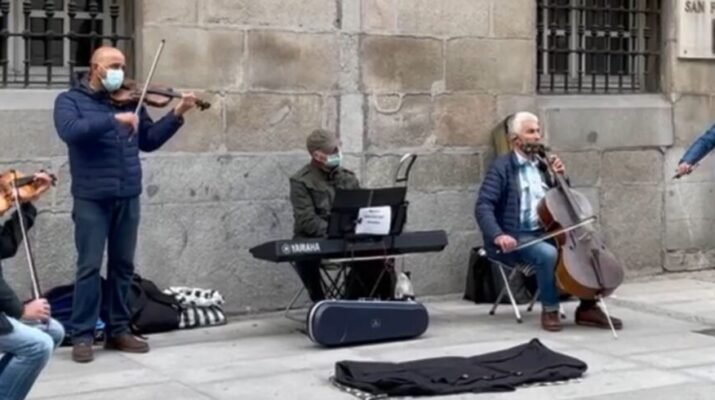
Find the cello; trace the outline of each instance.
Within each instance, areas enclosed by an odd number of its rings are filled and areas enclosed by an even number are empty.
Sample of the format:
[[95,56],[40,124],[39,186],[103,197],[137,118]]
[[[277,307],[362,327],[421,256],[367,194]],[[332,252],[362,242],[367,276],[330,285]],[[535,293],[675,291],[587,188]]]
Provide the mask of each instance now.
[[524,146],[524,153],[532,156],[540,163],[547,166],[557,185],[548,190],[537,206],[539,220],[547,234],[543,237],[517,247],[522,248],[551,237],[555,239],[559,255],[555,273],[557,284],[561,290],[582,299],[596,299],[602,304],[614,337],[618,338],[603,298],[609,296],[624,280],[624,269],[620,263],[606,246],[591,224],[597,220],[592,207],[584,195],[570,188],[564,177],[554,171],[543,144],[528,144]]

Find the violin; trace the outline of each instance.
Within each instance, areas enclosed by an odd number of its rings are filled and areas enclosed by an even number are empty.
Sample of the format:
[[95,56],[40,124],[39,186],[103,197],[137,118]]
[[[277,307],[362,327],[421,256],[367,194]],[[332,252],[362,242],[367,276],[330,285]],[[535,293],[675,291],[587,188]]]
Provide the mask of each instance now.
[[[10,170],[0,174],[0,215],[2,215],[11,208],[15,203],[17,199],[20,202],[25,202],[33,200],[50,188],[50,186],[54,186],[57,180],[56,176],[52,174],[47,174],[52,178],[49,183],[39,179],[33,175],[27,175],[14,170]],[[15,190],[17,188],[17,197]]]
[[537,212],[541,224],[547,232],[554,232],[559,254],[556,272],[557,283],[563,291],[583,299],[600,299],[611,294],[624,280],[624,269],[621,264],[607,248],[591,224],[585,223],[596,219],[592,206],[584,195],[570,188],[563,176],[555,172],[546,153],[546,148],[541,144],[524,145],[524,152],[534,157],[541,163],[546,165],[556,182],[556,186],[548,190],[537,206]]
[[[147,88],[143,103],[149,106],[160,108],[167,106],[174,98],[181,98],[182,94],[173,90],[173,89],[154,84],[150,84]],[[135,104],[139,102],[142,94],[142,84],[130,79],[125,79],[120,89],[117,90],[111,94],[111,98],[114,103],[118,105]],[[196,106],[202,111],[207,109],[212,105],[208,102],[197,98]]]

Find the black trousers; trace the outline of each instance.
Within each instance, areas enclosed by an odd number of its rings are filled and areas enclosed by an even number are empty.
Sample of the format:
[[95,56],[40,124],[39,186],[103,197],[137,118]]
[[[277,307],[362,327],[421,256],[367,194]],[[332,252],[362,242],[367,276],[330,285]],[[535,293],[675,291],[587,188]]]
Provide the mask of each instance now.
[[[383,299],[391,299],[394,294],[395,277],[393,264],[391,260],[371,260],[357,262],[350,264],[345,284],[345,299],[356,299],[369,297]],[[293,265],[309,295],[311,301],[317,302],[325,299],[325,294],[323,289],[320,269],[321,260],[295,262]]]
[[[75,198],[72,216],[75,226],[75,243],[78,255],[70,331],[73,342],[93,341],[96,323],[100,314],[102,300],[107,308],[106,332],[108,336],[118,336],[129,331],[128,293],[134,270],[134,262],[140,214],[140,202],[138,197],[129,198],[100,200],[90,200]],[[100,273],[105,249],[107,249],[107,293],[102,293]]]

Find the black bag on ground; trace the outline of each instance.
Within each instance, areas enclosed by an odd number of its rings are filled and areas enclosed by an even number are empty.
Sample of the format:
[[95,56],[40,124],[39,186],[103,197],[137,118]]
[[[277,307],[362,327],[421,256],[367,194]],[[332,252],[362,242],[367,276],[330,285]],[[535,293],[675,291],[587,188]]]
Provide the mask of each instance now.
[[134,274],[129,294],[130,326],[133,332],[139,334],[145,334],[165,332],[178,329],[180,320],[180,304],[173,296],[165,294],[158,288],[154,282],[143,278],[139,274]]
[[[494,303],[503,287],[503,280],[500,274],[498,267],[486,258],[479,255],[479,247],[471,248],[467,276],[463,299],[472,301],[476,303]],[[518,271],[510,280],[510,287],[517,303],[524,304],[530,302],[537,288],[536,279],[535,275],[525,276],[522,272]],[[506,293],[502,299],[501,304],[509,304],[509,299]],[[512,271],[506,270],[507,277]]]
[[371,260],[354,262],[346,276],[346,289],[345,298],[352,300],[364,298],[387,300],[393,299],[396,280],[396,276],[394,268],[394,260],[390,259],[386,260]]

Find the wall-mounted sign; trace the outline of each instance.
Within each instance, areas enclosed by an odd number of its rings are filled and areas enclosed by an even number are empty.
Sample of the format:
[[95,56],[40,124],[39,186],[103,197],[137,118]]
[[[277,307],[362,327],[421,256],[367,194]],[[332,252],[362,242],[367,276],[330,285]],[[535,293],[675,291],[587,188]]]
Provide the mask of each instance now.
[[698,1],[688,0],[677,0],[678,30],[679,57],[684,58],[715,59],[715,1],[709,0],[708,1],[702,0]]

